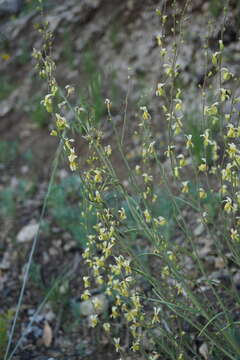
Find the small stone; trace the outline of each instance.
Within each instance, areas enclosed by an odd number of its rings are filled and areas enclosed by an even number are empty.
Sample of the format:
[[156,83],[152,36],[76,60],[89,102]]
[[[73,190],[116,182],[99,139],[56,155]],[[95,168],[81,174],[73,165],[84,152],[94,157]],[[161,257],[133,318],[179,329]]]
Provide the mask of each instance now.
[[203,233],[204,229],[204,226],[201,222],[194,230],[193,232],[195,236],[199,236]]
[[6,252],[3,257],[2,261],[0,263],[0,270],[7,270],[9,269],[11,265],[10,258],[10,254]]
[[208,360],[209,356],[209,354],[208,347],[206,343],[203,343],[199,348],[199,352],[204,359],[207,360]]
[[49,252],[50,256],[55,257],[58,255],[58,251],[55,247],[51,247],[49,250]]
[[50,257],[48,253],[46,252],[44,252],[43,255],[43,264],[47,264],[50,260]]
[[23,4],[23,0],[0,0],[0,14],[17,14],[21,9]]
[[16,238],[17,242],[20,243],[29,242],[33,240],[37,233],[38,232],[39,224],[35,223],[31,224],[29,224],[23,227],[17,235]]
[[238,290],[240,289],[240,272],[236,272],[233,277],[233,281]]
[[62,180],[68,177],[69,175],[69,173],[64,169],[60,169],[58,173],[59,178]]
[[218,258],[215,258],[215,268],[220,269],[224,268],[226,264],[225,263],[224,259],[220,257],[216,257]]
[[49,321],[47,322],[52,322],[55,318],[56,316],[52,309],[51,305],[50,303],[46,303],[46,304],[43,309],[43,313],[45,320]]
[[29,172],[29,167],[27,165],[23,165],[25,166],[22,166],[20,170],[23,175]]
[[75,241],[71,241],[69,242],[66,244],[65,244],[63,249],[65,250],[63,251],[69,251],[75,247],[76,246],[76,242]]
[[47,321],[45,321],[43,331],[42,338],[43,344],[47,347],[49,347],[51,344],[53,340],[53,332],[51,327]]
[[101,314],[105,312],[107,310],[108,306],[108,302],[106,297],[104,294],[100,294],[100,295],[93,296],[91,299],[84,301],[79,304],[79,307],[81,315],[86,316],[88,316],[96,314]]
[[228,270],[226,269],[219,269],[221,270],[213,271],[209,277],[210,279],[214,280],[218,280],[222,282],[223,281],[229,281],[230,279],[230,275]]
[[12,189],[16,189],[19,184],[19,180],[15,177],[12,177],[10,181],[10,186]]

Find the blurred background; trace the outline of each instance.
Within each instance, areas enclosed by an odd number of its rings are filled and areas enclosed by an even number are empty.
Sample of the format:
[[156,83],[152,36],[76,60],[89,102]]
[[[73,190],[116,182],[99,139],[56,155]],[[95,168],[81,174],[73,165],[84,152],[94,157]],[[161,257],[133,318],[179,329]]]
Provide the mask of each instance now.
[[[50,175],[52,163],[57,147],[57,139],[49,135],[54,123],[40,102],[48,92],[46,81],[39,78],[32,55],[33,48],[40,49],[43,41],[37,29],[42,20],[47,21],[53,34],[52,57],[56,64],[56,78],[63,90],[67,84],[75,87],[75,92],[71,100],[74,105],[86,108],[86,116],[94,116],[95,121],[104,132],[105,141],[111,144],[113,131],[106,121],[107,114],[105,98],[111,99],[113,119],[117,124],[121,122],[126,105],[126,93],[128,105],[128,126],[126,136],[126,154],[133,163],[139,157],[138,141],[133,134],[137,125],[136,116],[140,106],[148,105],[160,140],[164,137],[165,124],[161,122],[159,99],[153,98],[157,83],[161,82],[162,69],[156,37],[159,32],[159,21],[155,13],[161,2],[153,0],[90,0],[42,0],[43,16],[39,12],[40,2],[36,0],[0,0],[0,227],[0,307],[2,315],[16,306],[30,244],[36,232],[39,216]],[[31,268],[30,279],[21,313],[21,321],[17,329],[18,337],[48,290],[61,274],[61,269],[74,268],[74,277],[70,274],[68,281],[57,286],[41,315],[32,326],[16,359],[72,359],[93,358],[118,359],[112,345],[88,328],[87,320],[78,314],[80,293],[78,277],[83,271],[79,262],[81,250],[84,246],[85,235],[81,222],[79,198],[80,186],[78,177],[71,174],[63,157],[57,172],[57,185],[53,190],[40,239],[39,246]],[[223,0],[193,0],[188,8],[183,25],[184,40],[181,45],[178,60],[181,73],[181,88],[185,89],[184,100],[188,105],[186,114],[191,124],[197,123],[196,111],[200,105],[199,86],[203,84],[205,73],[212,71],[212,65],[204,62],[204,47],[206,43],[213,52],[218,50],[218,41],[222,27]],[[240,16],[240,0],[230,1],[230,11],[226,16],[224,38],[225,50],[225,62],[230,70],[237,74],[240,67],[240,45],[239,38]],[[167,23],[165,37],[166,47],[170,47],[173,40],[171,25]],[[79,136],[78,151],[80,157],[85,158],[87,146]],[[124,180],[126,175],[119,164],[120,177]],[[176,2],[180,10],[185,2],[180,0]],[[51,339],[42,337],[47,333]]]

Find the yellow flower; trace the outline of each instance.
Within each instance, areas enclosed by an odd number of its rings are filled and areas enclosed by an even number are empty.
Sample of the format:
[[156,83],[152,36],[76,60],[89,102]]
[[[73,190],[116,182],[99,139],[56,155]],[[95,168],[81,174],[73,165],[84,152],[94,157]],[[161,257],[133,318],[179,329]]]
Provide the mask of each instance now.
[[63,130],[68,127],[70,126],[67,123],[66,119],[59,114],[57,113],[55,114],[56,116],[56,125],[58,130]]
[[75,161],[71,162],[69,164],[71,171],[76,171],[77,169],[77,165]]
[[125,210],[126,209],[122,208],[117,212],[119,213],[119,217],[121,221],[125,220],[127,218],[126,215]]
[[77,157],[75,153],[74,152],[73,150],[70,155],[68,157],[70,163],[74,162],[74,161]]
[[154,141],[150,143],[148,148],[148,152],[149,154],[153,154],[154,150],[155,141]]
[[147,223],[150,223],[151,221],[151,216],[147,208],[144,212],[145,219]]
[[51,113],[53,110],[52,99],[53,95],[51,94],[47,94],[44,99],[42,102],[41,100],[41,102],[45,108],[47,112]]
[[230,197],[226,197],[228,198],[225,200],[224,210],[228,213],[231,213],[232,209],[233,211],[232,199]]
[[221,97],[221,101],[223,102],[229,99],[231,94],[231,91],[229,89],[225,89],[221,88],[220,91]]
[[134,352],[139,351],[140,347],[140,343],[139,339],[137,340],[132,343],[131,350]]
[[105,154],[108,156],[110,156],[112,154],[112,150],[111,145],[108,145],[104,147]]
[[98,285],[102,285],[104,283],[103,278],[100,274],[99,276],[97,276],[95,280]]
[[199,192],[199,197],[200,199],[204,199],[208,196],[207,195],[203,188],[199,188],[198,194]]
[[56,130],[52,130],[50,133],[51,136],[57,136],[57,131]]
[[96,327],[96,326],[98,323],[98,318],[97,314],[92,314],[94,315],[90,315],[89,318],[90,325],[92,328]]
[[203,143],[205,147],[209,145],[210,143],[211,145],[211,141],[209,139],[209,131],[211,130],[207,129],[206,129],[204,133],[205,134],[203,134],[199,136],[204,138]]
[[168,157],[170,157],[173,152],[173,151],[175,148],[175,146],[173,145],[168,145],[167,151],[165,151],[165,155]]
[[136,165],[135,168],[136,173],[139,175],[140,173],[140,169],[141,169],[139,165]]
[[121,348],[120,345],[120,338],[113,338],[114,343],[116,352],[119,352]]
[[100,170],[96,170],[94,171],[95,173],[94,179],[96,183],[101,183],[103,179],[102,180],[102,175]]
[[143,112],[142,116],[144,120],[148,120],[150,117],[150,115],[148,111],[146,106],[142,106],[141,108],[140,106],[140,110],[144,111]]
[[142,175],[144,179],[144,182],[147,183],[152,181],[153,179],[153,177],[152,176],[147,174],[148,173],[146,173],[142,174]]
[[191,135],[186,135],[187,140],[186,143],[186,148],[188,149],[192,147],[193,147],[192,139],[192,135],[190,134]]
[[232,228],[231,231],[231,239],[237,241],[239,241],[239,235],[237,231],[237,230]]
[[188,193],[189,191],[189,185],[188,187],[189,181],[185,181],[183,182],[182,183],[182,193]]
[[109,333],[110,331],[110,324],[108,323],[104,323],[103,326],[103,330],[104,328],[105,332]]
[[162,46],[162,42],[161,35],[158,34],[156,37],[156,38],[158,45],[158,46]]
[[218,62],[218,60],[220,53],[219,52],[215,52],[212,56],[212,64],[215,66],[217,66]]
[[68,156],[69,164],[71,170],[74,171],[77,169],[77,164],[75,160],[76,160],[77,156],[76,156],[74,148],[71,148],[70,151],[70,155]]
[[179,166],[180,168],[186,165],[186,161],[183,154],[179,154],[177,157],[179,160]]
[[158,307],[159,308],[154,307],[154,312],[152,320],[152,324],[159,323],[160,321],[159,317],[159,313],[161,309]]
[[220,189],[221,194],[224,195],[227,193],[227,187],[224,183]]
[[68,84],[65,88],[67,92],[67,97],[68,97],[74,93],[75,91],[74,87],[69,85]]
[[101,196],[98,190],[97,192],[96,190],[95,195],[95,201],[99,203],[102,202]]
[[217,115],[218,111],[218,107],[217,109],[218,104],[217,102],[209,106],[205,106],[204,110],[204,114],[207,115]]
[[179,99],[176,100],[175,110],[178,111],[182,110],[182,101]]
[[4,61],[8,61],[10,59],[10,55],[6,53],[2,54],[1,55],[1,56]]
[[160,50],[160,54],[162,57],[166,55],[167,53],[167,52],[166,48],[163,48]]
[[116,306],[112,306],[112,309],[110,317],[114,319],[118,317],[119,315],[119,313]]
[[227,137],[234,138],[236,137],[236,134],[233,124],[228,124],[228,128]]
[[170,272],[169,274],[169,267],[167,266],[165,266],[162,271],[162,277],[164,278],[168,276],[169,276]]
[[83,276],[84,286],[86,288],[90,286],[89,277],[87,276]]
[[157,195],[155,193],[152,197],[152,202],[155,203],[157,199]]
[[174,167],[174,174],[177,179],[179,176],[179,169],[176,165],[176,167]]
[[154,220],[155,224],[162,226],[164,226],[167,222],[167,221],[164,217],[160,216],[156,219],[156,217]]
[[165,83],[158,83],[157,85],[156,96],[162,96],[166,93],[165,92],[163,87],[165,86]]
[[91,294],[90,294],[89,290],[85,290],[83,294],[82,293],[81,298],[84,300],[88,300],[89,299]]
[[223,80],[226,80],[224,81],[231,79],[229,78],[233,77],[233,73],[232,73],[226,68],[221,68],[221,71],[223,76]]
[[199,171],[203,172],[207,170],[206,158],[205,160],[204,158],[202,159],[203,163],[198,166]]
[[234,143],[230,143],[227,151],[230,158],[233,158],[238,152],[238,150],[235,144]]

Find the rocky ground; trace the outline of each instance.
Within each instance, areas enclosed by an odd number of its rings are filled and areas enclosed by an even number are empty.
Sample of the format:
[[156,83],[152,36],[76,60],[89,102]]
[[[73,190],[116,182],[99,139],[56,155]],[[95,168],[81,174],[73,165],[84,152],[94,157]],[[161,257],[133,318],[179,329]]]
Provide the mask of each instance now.
[[[15,310],[31,243],[38,228],[39,217],[57,144],[56,139],[50,136],[51,120],[41,107],[40,102],[47,90],[44,82],[38,79],[31,54],[33,48],[41,49],[42,40],[35,28],[42,20],[37,9],[38,1],[15,1],[2,0],[0,4],[0,150],[0,202],[1,206],[0,215],[1,232],[0,237],[0,314]],[[128,92],[128,116],[131,121],[126,149],[131,159],[138,156],[138,145],[130,135],[135,126],[136,113],[141,105],[148,104],[155,119],[156,130],[160,134],[164,125],[158,117],[159,105],[152,97],[161,76],[162,66],[156,41],[159,30],[159,21],[155,13],[160,1],[151,0],[141,1],[131,0],[117,1],[99,0],[87,1],[67,0],[63,1],[50,0],[43,1],[44,9],[43,15],[54,35],[53,56],[57,66],[56,76],[58,81],[63,87],[69,84],[77,88],[76,104],[83,102],[94,106],[99,121],[106,117],[105,98],[111,98],[115,123],[121,123]],[[89,329],[87,317],[91,309],[79,316],[80,297],[79,278],[84,271],[81,265],[81,251],[72,231],[59,221],[53,210],[48,212],[35,256],[29,282],[26,290],[14,340],[19,339],[31,318],[58,277],[66,279],[49,298],[30,327],[14,357],[19,360],[82,359],[118,358],[107,338],[100,333]],[[211,8],[211,1],[194,0],[187,12],[183,29],[184,37],[178,60],[182,75],[181,79],[186,89],[186,100],[191,111],[196,111],[199,105],[196,99],[198,86],[203,80],[204,72],[203,49],[207,18],[217,18],[216,8]],[[238,6],[233,2],[231,13],[227,15],[224,42],[227,49],[225,61],[234,72],[239,72],[240,54]],[[222,21],[220,17],[215,25],[209,28],[208,39],[211,49],[216,49]],[[70,174],[62,160],[57,175],[58,181],[63,184]],[[112,129],[104,125],[105,139],[111,143]],[[169,25],[166,34],[166,46],[171,46],[172,36]],[[85,144],[79,143],[80,156],[86,152]],[[222,267],[216,260],[215,271],[220,271]],[[208,244],[204,244],[204,257],[208,252]],[[196,231],[201,237],[201,228],[196,226]],[[183,6],[184,1],[177,1],[179,8]],[[236,273],[236,282],[240,283],[240,276]],[[120,168],[120,176],[124,179],[125,175]]]

